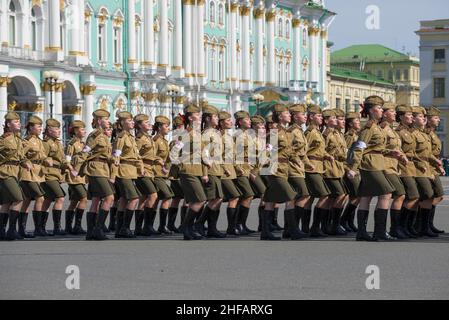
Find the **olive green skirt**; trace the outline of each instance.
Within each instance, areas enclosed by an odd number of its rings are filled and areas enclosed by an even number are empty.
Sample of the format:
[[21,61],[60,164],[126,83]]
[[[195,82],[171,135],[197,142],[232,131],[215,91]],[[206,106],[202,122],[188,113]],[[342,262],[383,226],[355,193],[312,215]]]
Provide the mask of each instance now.
[[330,195],[333,197],[337,197],[343,195],[348,194],[348,192],[345,187],[345,185],[343,182],[343,178],[325,178],[324,180],[329,189],[331,193]]
[[139,177],[135,182],[137,188],[142,195],[146,197],[157,192],[158,191],[153,179],[149,177]]
[[238,198],[242,195],[241,194],[234,181],[235,180],[227,179],[223,179],[221,180],[224,197],[224,199],[223,197],[224,202],[228,202],[229,200]]
[[10,178],[0,180],[0,204],[10,204],[23,201],[23,197],[22,190],[20,186],[16,177],[8,177]]
[[208,183],[204,185],[204,190],[208,201],[218,199],[223,199],[224,195],[221,182],[219,177],[211,175],[208,176],[209,180]]
[[168,184],[168,178],[156,177],[154,180],[155,185],[158,191],[158,199],[161,200],[169,199],[173,198],[174,194],[172,190]]
[[[88,185],[88,197],[89,199],[96,198],[104,198],[108,196],[113,195],[118,199],[119,194],[116,191],[113,184],[105,177],[97,177],[89,176],[88,179],[89,184]],[[116,184],[117,186],[117,181]]]
[[184,197],[183,191],[181,186],[180,184],[180,180],[170,180],[170,186],[174,194],[174,198],[176,198],[183,199]]
[[388,194],[393,192],[394,188],[391,184],[386,177],[385,173],[382,171],[370,171],[360,170],[361,180],[358,192],[360,197],[374,197]]
[[406,199],[410,200],[414,200],[419,199],[419,193],[416,181],[414,177],[400,177],[401,180],[405,189]]
[[417,177],[415,178],[419,193],[420,197],[420,200],[428,200],[433,198],[434,196],[431,179],[430,178],[422,177]]
[[235,182],[241,194],[241,198],[243,199],[247,198],[254,197],[254,190],[253,190],[249,181],[249,177],[240,176],[242,177],[237,177],[237,179],[235,179]]
[[268,179],[269,183],[266,191],[263,198],[263,201],[271,203],[283,203],[294,200],[298,194],[296,192],[289,183],[287,178],[280,177],[271,175]]
[[435,176],[435,178],[431,180],[434,193],[434,197],[436,198],[444,196],[444,189],[442,185],[441,180],[439,176]]
[[315,198],[319,198],[324,197],[330,195],[330,191],[326,184],[322,175],[318,173],[306,173],[306,177],[305,178],[307,186],[308,189],[311,196]]
[[360,181],[361,181],[360,175],[356,175],[353,179],[349,179],[346,174],[343,178],[343,181],[346,187],[346,189],[350,198],[357,198],[358,196],[358,190],[360,185]]
[[135,183],[133,179],[129,179],[117,178],[116,181],[118,188],[118,194],[120,198],[123,198],[127,200],[130,200],[138,198],[142,195],[141,194],[137,188]]
[[395,189],[392,194],[393,198],[396,198],[402,196],[406,194],[404,185],[398,175],[392,174],[386,174],[386,177],[391,184],[394,188]]
[[23,192],[24,197],[32,200],[36,200],[36,199],[41,197],[44,196],[44,192],[42,188],[40,183],[36,182],[28,181],[20,181],[20,186]]
[[42,188],[45,194],[44,193],[44,198],[53,201],[58,198],[62,198],[66,195],[64,190],[62,189],[61,184],[57,181],[46,181],[42,183]]
[[190,204],[194,203],[203,202],[207,200],[202,181],[200,177],[190,175],[180,174],[180,181],[184,196],[185,201],[186,201]]
[[69,200],[72,201],[79,201],[87,197],[87,190],[85,185],[83,184],[71,184],[68,186]]
[[289,177],[288,180],[289,183],[293,188],[297,194],[297,196],[295,197],[299,198],[310,195],[308,190],[306,182],[304,177]]
[[266,191],[266,186],[260,175],[259,174],[253,182],[250,178],[249,181],[254,193],[254,198],[261,198]]

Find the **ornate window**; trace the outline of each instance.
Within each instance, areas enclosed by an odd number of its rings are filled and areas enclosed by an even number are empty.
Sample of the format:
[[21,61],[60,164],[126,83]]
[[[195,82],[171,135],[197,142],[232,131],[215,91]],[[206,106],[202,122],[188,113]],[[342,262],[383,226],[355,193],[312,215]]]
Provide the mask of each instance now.
[[307,45],[307,41],[308,33],[306,28],[303,28],[302,35],[302,44],[305,48]]
[[279,38],[283,37],[283,23],[282,18],[279,18],[278,23],[278,36]]
[[220,25],[224,25],[224,7],[222,3],[220,3],[218,7],[218,22]]
[[288,39],[290,39],[290,20],[287,19],[285,23],[285,37]]
[[103,7],[100,11],[98,15],[97,40],[98,61],[104,63],[107,61],[107,20],[109,16],[107,9]]
[[17,26],[16,7],[13,0],[11,0],[9,6],[8,17],[9,15],[9,43],[12,47],[17,45]]
[[211,23],[215,23],[215,2],[213,1],[211,1],[209,5],[209,22]]

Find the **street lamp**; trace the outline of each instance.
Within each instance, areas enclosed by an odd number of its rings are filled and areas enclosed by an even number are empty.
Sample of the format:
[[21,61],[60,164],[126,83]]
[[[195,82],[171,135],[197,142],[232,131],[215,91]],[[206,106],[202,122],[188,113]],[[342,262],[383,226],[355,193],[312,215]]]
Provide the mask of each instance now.
[[261,94],[255,94],[252,96],[252,100],[256,103],[256,115],[259,115],[259,110],[261,102],[264,101],[264,96]]
[[176,85],[172,85],[168,84],[166,88],[167,95],[171,97],[171,111],[172,121],[174,121],[174,105],[176,97],[178,97],[180,94],[180,88]]
[[49,103],[50,109],[50,118],[53,118],[53,106],[54,108],[53,99],[53,90],[59,78],[59,73],[50,71],[45,71],[43,74],[43,76],[46,82],[50,87],[50,105]]

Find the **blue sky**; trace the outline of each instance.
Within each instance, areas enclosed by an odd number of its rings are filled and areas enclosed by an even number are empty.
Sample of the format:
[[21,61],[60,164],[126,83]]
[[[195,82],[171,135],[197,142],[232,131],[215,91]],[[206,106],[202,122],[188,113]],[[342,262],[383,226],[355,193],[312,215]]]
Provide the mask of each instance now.
[[[419,29],[420,20],[449,19],[449,0],[424,0],[426,1],[408,0],[327,0],[325,3],[328,9],[338,14],[330,27],[329,34],[329,41],[334,42],[333,51],[355,44],[368,44],[372,43],[381,44],[401,52],[419,56],[419,37],[413,32]],[[370,30],[366,28],[365,23],[368,16],[365,12],[366,8],[371,5],[376,5],[379,9],[379,30]]]

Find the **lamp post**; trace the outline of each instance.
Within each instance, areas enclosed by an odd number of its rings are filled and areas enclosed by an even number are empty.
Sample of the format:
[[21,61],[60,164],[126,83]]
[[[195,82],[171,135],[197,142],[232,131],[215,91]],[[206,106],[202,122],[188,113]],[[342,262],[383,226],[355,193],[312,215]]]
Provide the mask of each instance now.
[[264,100],[264,96],[260,94],[255,94],[252,96],[252,100],[256,103],[256,115],[259,115],[260,110],[259,110],[261,102]]
[[171,111],[172,121],[174,121],[174,113],[175,115],[174,109],[174,105],[176,97],[178,97],[180,93],[180,88],[176,85],[167,85],[166,89],[168,97],[169,95],[171,99]]
[[47,84],[49,85],[50,89],[50,102],[49,107],[50,105],[50,118],[53,118],[53,106],[54,108],[53,99],[53,90],[59,78],[59,74],[57,72],[45,71],[43,75],[44,78]]

